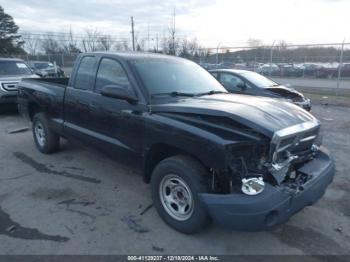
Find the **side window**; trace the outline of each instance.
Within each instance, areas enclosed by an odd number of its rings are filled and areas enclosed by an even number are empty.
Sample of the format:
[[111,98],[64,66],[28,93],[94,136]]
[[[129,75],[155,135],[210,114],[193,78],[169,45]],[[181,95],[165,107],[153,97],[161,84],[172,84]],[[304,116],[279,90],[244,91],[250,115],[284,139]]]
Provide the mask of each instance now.
[[238,77],[234,75],[226,73],[221,73],[220,76],[220,81],[223,86],[229,91],[242,91],[242,88],[240,87],[244,86],[244,82]]
[[118,85],[127,88],[130,84],[126,74],[122,67],[120,63],[115,60],[107,58],[103,58],[100,64],[97,74],[95,89],[96,92],[99,92],[104,86],[109,85]]
[[211,72],[212,75],[217,79],[218,79],[218,73],[216,72]]
[[94,67],[96,62],[96,58],[91,56],[85,56],[81,61],[79,67],[77,71],[75,80],[74,87],[78,89],[88,90],[92,90],[93,89],[94,79]]

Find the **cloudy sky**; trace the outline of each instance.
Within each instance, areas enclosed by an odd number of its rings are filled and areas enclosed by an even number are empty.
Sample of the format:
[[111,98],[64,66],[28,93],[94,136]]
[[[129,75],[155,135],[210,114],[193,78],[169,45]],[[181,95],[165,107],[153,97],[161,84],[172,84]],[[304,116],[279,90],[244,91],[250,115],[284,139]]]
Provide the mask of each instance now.
[[81,33],[88,27],[97,29],[102,32],[112,34],[115,38],[130,37],[130,16],[134,16],[135,22],[135,29],[140,37],[147,37],[148,33],[152,39],[158,34],[159,38],[167,35],[172,13],[175,7],[177,33],[181,36],[196,37],[200,43],[207,47],[224,46],[239,46],[246,45],[247,39],[252,38],[261,39],[264,44],[270,44],[274,41],[284,40],[292,44],[311,43],[328,43],[341,42],[346,37],[350,43],[350,0],[194,0],[94,0],[50,0],[2,0],[1,4],[7,13],[13,16],[22,31],[43,32],[49,31],[60,32],[67,32],[71,27],[75,33]]

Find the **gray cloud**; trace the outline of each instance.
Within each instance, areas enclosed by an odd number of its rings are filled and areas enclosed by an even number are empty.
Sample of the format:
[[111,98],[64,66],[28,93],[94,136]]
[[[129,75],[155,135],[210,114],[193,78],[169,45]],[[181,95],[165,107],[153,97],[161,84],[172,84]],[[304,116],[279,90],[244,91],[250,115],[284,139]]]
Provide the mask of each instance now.
[[75,24],[93,26],[97,23],[105,23],[113,26],[116,31],[123,31],[130,26],[130,16],[134,16],[136,22],[140,29],[144,29],[149,25],[152,31],[165,28],[169,22],[173,8],[175,7],[177,15],[186,15],[190,14],[192,10],[199,6],[206,6],[216,3],[212,0],[176,0],[178,1],[170,0],[134,0],[124,1],[118,0],[112,1],[104,0],[100,1],[86,0],[80,2],[72,0],[51,1],[33,0],[4,0],[2,4],[6,12],[11,14],[23,29],[31,30],[47,28],[47,31],[65,27],[70,24]]

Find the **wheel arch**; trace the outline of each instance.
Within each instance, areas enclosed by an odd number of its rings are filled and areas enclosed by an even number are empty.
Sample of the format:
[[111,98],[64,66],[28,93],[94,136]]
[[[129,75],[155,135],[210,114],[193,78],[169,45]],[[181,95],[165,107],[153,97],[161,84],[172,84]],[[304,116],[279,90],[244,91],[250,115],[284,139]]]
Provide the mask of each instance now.
[[38,104],[34,102],[32,102],[28,104],[28,114],[30,121],[33,121],[34,115],[41,112],[44,112],[44,109]]
[[180,148],[169,144],[163,143],[153,144],[148,150],[146,150],[144,163],[143,174],[143,179],[145,183],[150,183],[152,173],[157,164],[163,160],[172,156],[179,155],[185,155],[190,157],[196,160],[209,170],[209,167],[200,159],[186,150]]

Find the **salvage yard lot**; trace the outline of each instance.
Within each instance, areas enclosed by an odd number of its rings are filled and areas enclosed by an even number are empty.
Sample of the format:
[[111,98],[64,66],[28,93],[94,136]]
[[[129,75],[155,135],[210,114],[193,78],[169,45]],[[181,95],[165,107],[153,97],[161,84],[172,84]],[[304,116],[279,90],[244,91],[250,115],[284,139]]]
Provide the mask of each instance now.
[[306,208],[297,214],[287,223],[269,232],[250,233],[230,231],[213,226],[195,235],[184,235],[171,229],[161,220],[152,206],[149,188],[137,173],[93,150],[62,140],[60,152],[52,155],[42,155],[34,147],[31,131],[22,129],[27,125],[16,113],[2,113],[0,117],[0,254],[199,254],[350,254],[350,163],[349,159],[350,137],[350,107],[314,105],[312,113],[322,122],[323,144],[330,150],[336,161],[336,178],[328,189],[326,194],[316,205]]

